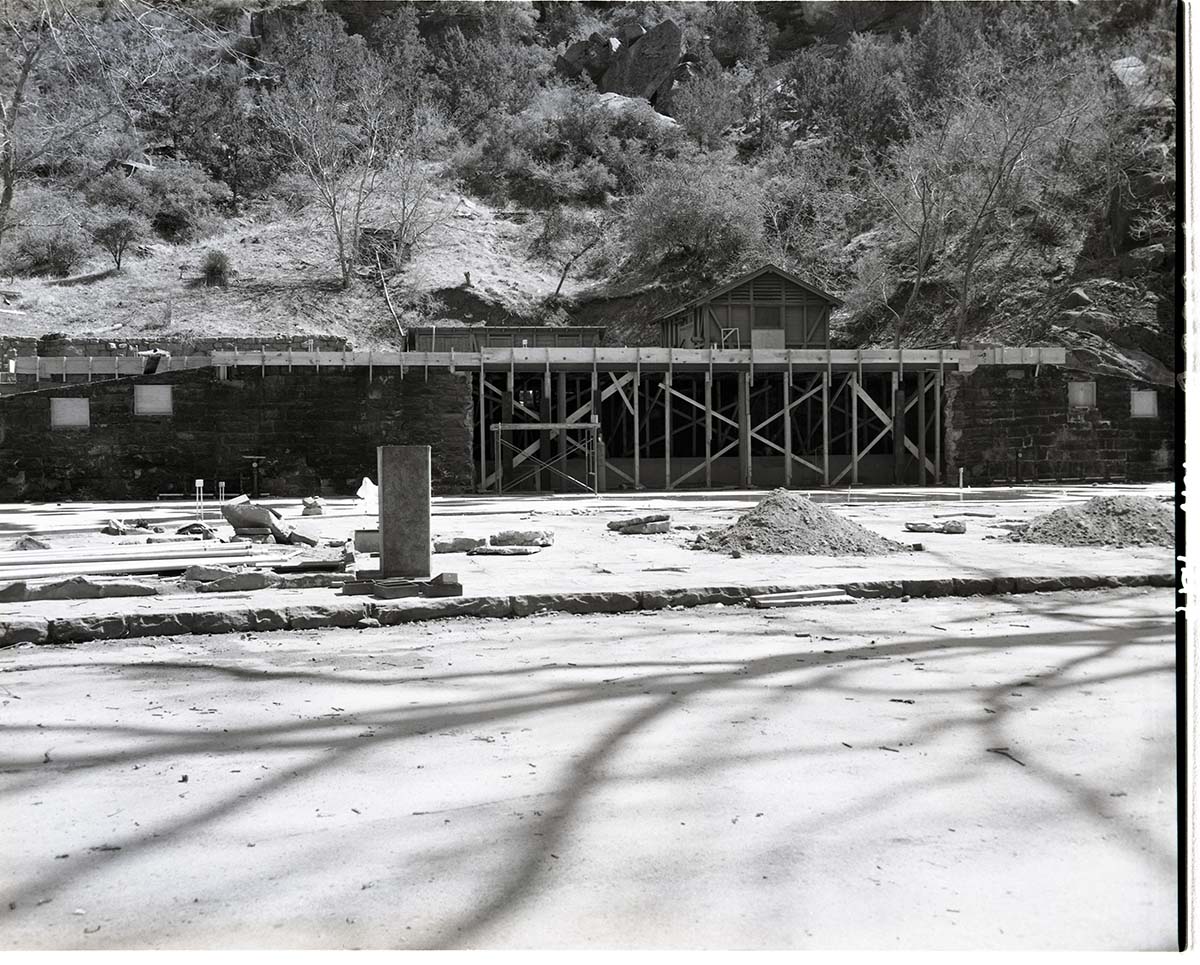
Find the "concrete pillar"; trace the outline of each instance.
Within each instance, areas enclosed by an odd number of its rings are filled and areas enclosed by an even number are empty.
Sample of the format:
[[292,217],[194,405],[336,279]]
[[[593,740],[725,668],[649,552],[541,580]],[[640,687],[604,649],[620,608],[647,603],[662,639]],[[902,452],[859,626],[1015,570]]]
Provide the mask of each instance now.
[[380,576],[385,577],[427,577],[431,575],[431,450],[429,446],[379,446],[377,450],[380,546]]

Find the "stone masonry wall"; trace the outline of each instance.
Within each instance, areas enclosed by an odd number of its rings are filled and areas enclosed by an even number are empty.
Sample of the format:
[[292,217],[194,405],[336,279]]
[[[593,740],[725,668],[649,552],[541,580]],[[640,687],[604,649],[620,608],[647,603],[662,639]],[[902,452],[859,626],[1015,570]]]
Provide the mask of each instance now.
[[[968,374],[949,374],[946,379],[944,444],[948,481],[956,483],[959,466],[964,468],[966,481],[978,484],[1003,481],[1024,482],[1082,478],[1139,481],[1170,478],[1174,461],[1174,389],[1058,367],[1042,367],[1037,376],[1031,367],[981,367]],[[1158,415],[1154,418],[1132,418],[1130,389],[1156,389],[1158,396]],[[1096,407],[1073,410],[1068,403],[1068,382],[1089,381],[1096,382]]]
[[[260,492],[274,496],[352,496],[364,476],[376,477],[376,446],[384,444],[429,444],[432,448],[433,487],[436,493],[469,492],[473,487],[471,384],[468,376],[439,370],[406,372],[376,367],[370,379],[366,368],[263,374],[257,369],[230,369],[225,381],[212,369],[59,386],[0,398],[0,500],[39,500],[152,498],[166,492],[191,494],[194,478],[205,478],[207,491],[215,493],[220,479],[230,494],[251,488],[248,455],[261,455]],[[50,397],[86,397],[91,401],[89,429],[50,428]],[[172,416],[134,416],[134,384],[174,385]]]

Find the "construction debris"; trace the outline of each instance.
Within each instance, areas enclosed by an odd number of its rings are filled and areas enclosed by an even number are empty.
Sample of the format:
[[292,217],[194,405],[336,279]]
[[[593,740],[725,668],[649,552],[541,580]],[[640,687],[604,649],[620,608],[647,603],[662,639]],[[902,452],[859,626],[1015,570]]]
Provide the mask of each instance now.
[[856,599],[850,596],[838,587],[832,587],[780,593],[759,595],[750,597],[751,606],[762,608],[793,607],[835,604],[840,605],[857,603]]
[[35,537],[29,535],[25,535],[15,540],[11,547],[11,551],[49,550],[51,548],[49,544]]
[[960,520],[950,520],[939,524],[933,523],[905,522],[905,530],[910,532],[956,534],[962,534],[966,532],[966,524]]
[[656,533],[664,533],[670,530],[670,514],[657,514],[611,521],[607,524],[609,529],[623,535],[636,535]]
[[302,512],[303,516],[323,515],[325,503],[321,497],[317,496],[303,498],[302,503],[303,507]]
[[490,537],[489,542],[491,546],[496,547],[514,546],[521,547],[547,547],[552,545],[554,540],[553,533],[548,531],[521,531],[511,530],[498,533]]
[[228,592],[256,590],[278,585],[280,579],[273,574],[256,571],[249,571],[231,575],[211,582],[202,583],[197,589],[201,592]]
[[236,535],[251,538],[263,535],[262,530],[266,529],[276,542],[284,544],[303,543],[312,546],[319,545],[319,540],[298,531],[290,524],[286,523],[278,512],[271,508],[251,502],[247,496],[241,495],[221,505],[222,514],[234,529]]
[[1146,497],[1119,495],[1097,496],[1081,505],[1067,506],[1042,515],[1019,527],[1005,539],[1017,542],[1072,546],[1110,546],[1117,547],[1142,545],[1171,546],[1175,544],[1175,519],[1172,507]]
[[353,539],[354,550],[361,553],[371,553],[378,554],[380,551],[380,538],[378,529],[355,529]]
[[435,539],[433,546],[433,553],[465,553],[486,545],[487,540],[465,537],[455,537],[447,539]]
[[530,555],[540,552],[541,547],[529,546],[504,546],[484,545],[469,551],[468,555],[474,556],[479,555],[509,556]]
[[204,565],[190,565],[182,574],[183,580],[201,582],[214,582],[236,575],[237,571],[223,567]]
[[880,555],[909,549],[904,545],[887,539],[833,513],[802,495],[781,488],[773,491],[730,526],[699,535],[694,545],[696,549],[724,552],[771,554],[836,556],[849,555]]
[[70,600],[159,595],[157,588],[142,583],[117,581],[99,582],[83,576],[75,576],[64,580],[32,586],[24,581],[19,581],[0,589],[0,602],[20,602],[44,600]]
[[456,573],[442,573],[427,579],[395,578],[380,578],[360,579],[343,584],[341,592],[345,595],[372,595],[380,599],[395,599],[409,597],[446,597],[461,596],[463,589]]
[[176,530],[176,535],[191,536],[198,536],[204,539],[212,539],[216,538],[216,533],[214,529],[206,523],[197,521],[185,525]]
[[131,521],[112,519],[107,520],[105,526],[101,528],[100,532],[106,535],[122,536],[139,531],[161,533],[165,532],[163,527],[151,524],[148,520],[139,518]]

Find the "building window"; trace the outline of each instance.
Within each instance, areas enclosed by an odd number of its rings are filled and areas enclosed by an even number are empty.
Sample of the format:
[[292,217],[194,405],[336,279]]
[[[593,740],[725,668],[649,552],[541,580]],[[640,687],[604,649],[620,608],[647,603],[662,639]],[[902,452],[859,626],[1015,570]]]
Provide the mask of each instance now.
[[90,407],[88,398],[50,398],[51,428],[88,428],[90,424]]
[[1143,390],[1131,389],[1131,417],[1136,418],[1156,418],[1158,415],[1157,394],[1156,390]]
[[1094,381],[1086,382],[1069,382],[1069,407],[1074,408],[1094,408],[1096,404],[1096,385]]
[[153,416],[172,415],[173,408],[172,385],[134,385],[134,414],[141,416]]

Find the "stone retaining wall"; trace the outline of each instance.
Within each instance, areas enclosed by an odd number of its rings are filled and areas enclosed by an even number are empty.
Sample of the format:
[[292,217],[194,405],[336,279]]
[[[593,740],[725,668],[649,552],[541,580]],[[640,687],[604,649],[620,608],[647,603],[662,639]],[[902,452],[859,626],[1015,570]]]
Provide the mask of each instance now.
[[[944,450],[948,482],[956,482],[959,467],[964,468],[966,481],[978,485],[999,482],[1052,482],[1064,479],[1123,480],[1140,482],[1172,478],[1175,451],[1173,388],[1057,367],[986,367],[966,374],[948,373],[945,384]],[[1157,391],[1158,416],[1154,418],[1134,418],[1131,414],[1131,388]],[[1068,395],[1070,382],[1095,382],[1096,406],[1072,409]]]
[[[230,494],[250,490],[251,476],[247,455],[261,455],[260,494],[275,496],[352,496],[365,476],[375,477],[376,446],[387,444],[430,444],[435,493],[469,492],[473,485],[471,390],[469,376],[440,370],[408,371],[403,379],[397,369],[327,368],[317,372],[269,373],[245,366],[220,379],[216,368],[51,387],[0,398],[0,500],[145,499],[164,493],[191,494],[194,478],[206,479],[206,491],[215,494],[220,479]],[[135,384],[172,384],[173,412],[170,416],[133,415]],[[90,428],[51,429],[51,397],[89,398]]]

